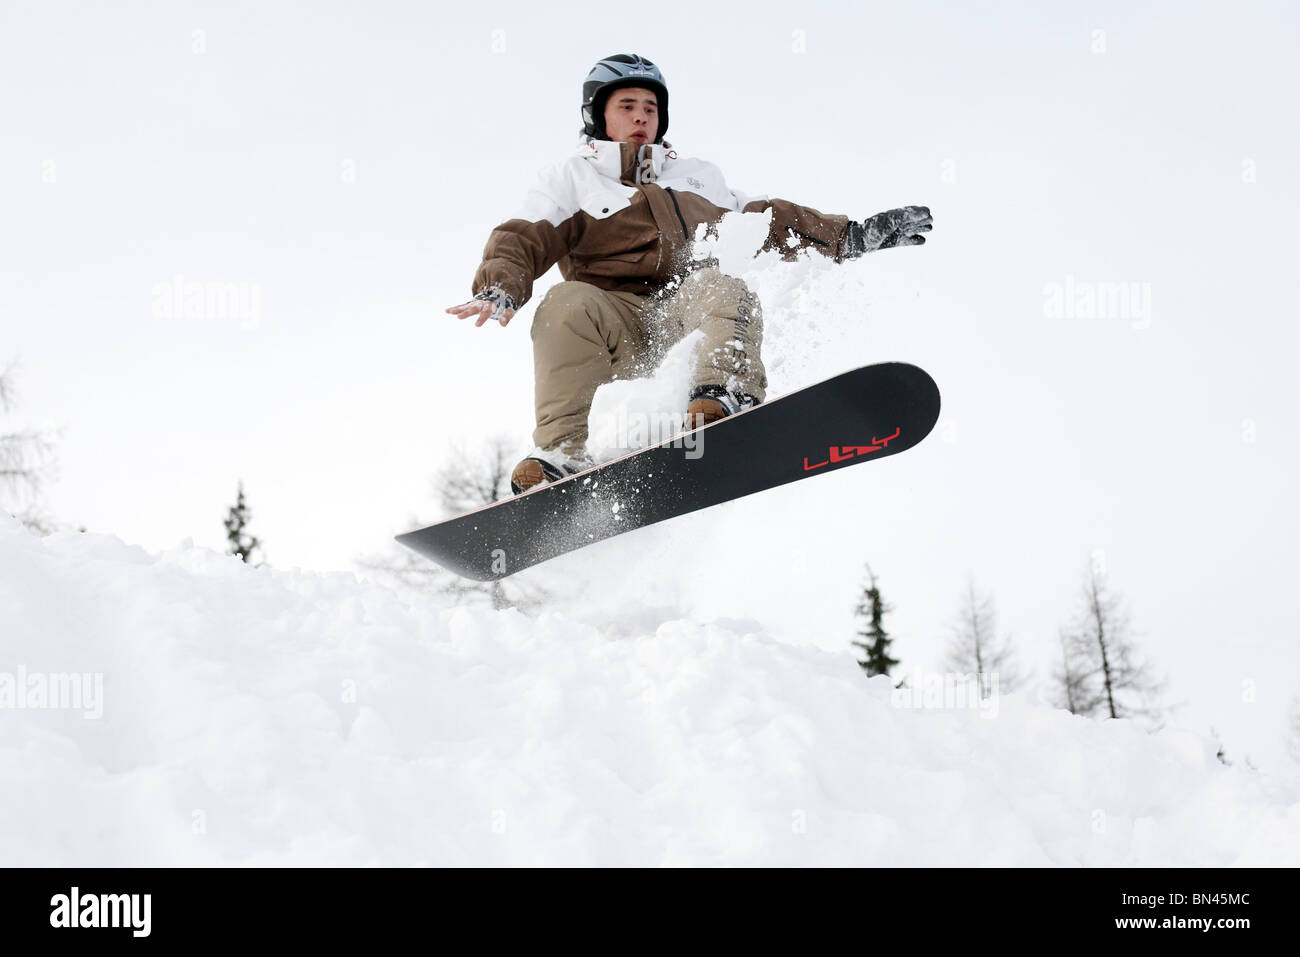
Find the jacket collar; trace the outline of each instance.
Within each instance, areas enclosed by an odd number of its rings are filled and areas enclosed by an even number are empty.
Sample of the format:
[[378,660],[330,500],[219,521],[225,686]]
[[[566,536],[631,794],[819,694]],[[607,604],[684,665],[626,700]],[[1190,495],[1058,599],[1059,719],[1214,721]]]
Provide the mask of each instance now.
[[[657,181],[666,161],[677,157],[669,143],[649,144],[638,147],[631,143],[621,143],[584,137],[577,150],[578,154],[594,164],[603,176],[628,185]],[[641,169],[643,161],[648,157],[651,161],[650,172],[646,175]]]

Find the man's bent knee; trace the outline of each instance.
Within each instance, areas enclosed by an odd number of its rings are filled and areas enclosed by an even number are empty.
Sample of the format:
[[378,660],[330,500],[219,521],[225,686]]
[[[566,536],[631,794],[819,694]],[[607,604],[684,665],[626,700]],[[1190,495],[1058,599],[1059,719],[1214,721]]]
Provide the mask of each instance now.
[[604,294],[602,290],[591,284],[578,281],[562,281],[549,289],[538,308],[538,313],[558,308],[571,312],[571,307],[584,305],[590,302],[599,301]]

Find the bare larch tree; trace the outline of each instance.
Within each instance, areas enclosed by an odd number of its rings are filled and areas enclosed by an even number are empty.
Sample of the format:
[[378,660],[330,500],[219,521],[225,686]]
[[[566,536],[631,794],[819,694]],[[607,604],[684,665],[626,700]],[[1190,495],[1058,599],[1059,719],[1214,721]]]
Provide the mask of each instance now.
[[995,690],[1000,693],[1016,690],[1021,681],[1012,646],[1007,638],[998,639],[996,632],[996,615],[992,594],[978,590],[972,577],[962,600],[945,654],[944,666],[948,671],[960,674],[977,674],[981,698],[987,698]]
[[[405,547],[394,543],[385,555],[357,560],[360,566],[416,591],[441,595],[457,603],[486,604],[497,610],[514,608],[525,611],[535,610],[546,600],[546,592],[534,585],[524,585],[517,580],[481,582],[464,579]],[[453,445],[433,481],[434,492],[444,519],[503,500],[511,494],[509,480],[514,462],[515,442],[499,435],[487,440],[476,453],[468,453],[461,447]],[[411,518],[410,528],[419,523]]]
[[[37,534],[47,534],[55,529],[53,523],[44,513],[41,504],[42,493],[54,467],[52,438],[41,430],[0,428],[0,506]],[[9,414],[16,406],[16,366],[12,363],[0,373],[0,414]]]
[[1134,640],[1130,619],[1119,596],[1113,593],[1103,573],[1092,564],[1083,587],[1080,606],[1073,623],[1062,632],[1063,664],[1058,676],[1058,696],[1069,700],[1070,710],[1077,714],[1115,718],[1138,718],[1156,726],[1162,723],[1164,712],[1156,701],[1165,684],[1155,676],[1150,665],[1141,659]]

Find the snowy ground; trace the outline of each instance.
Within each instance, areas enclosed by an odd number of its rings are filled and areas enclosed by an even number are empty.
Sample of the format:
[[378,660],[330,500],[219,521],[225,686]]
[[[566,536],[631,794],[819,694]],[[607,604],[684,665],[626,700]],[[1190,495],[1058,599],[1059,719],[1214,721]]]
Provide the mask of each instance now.
[[977,707],[956,699],[915,708],[883,679],[864,680],[850,654],[795,647],[734,627],[674,620],[642,634],[616,636],[560,616],[414,605],[351,576],[255,569],[210,551],[187,547],[155,555],[111,537],[70,533],[39,539],[0,515],[0,774],[5,784],[0,826],[0,862],[7,865],[620,864],[1077,865],[1294,865],[1300,861],[1300,784],[1217,762],[1210,740],[1182,730],[1148,734],[1130,723],[1085,721],[1014,695]]

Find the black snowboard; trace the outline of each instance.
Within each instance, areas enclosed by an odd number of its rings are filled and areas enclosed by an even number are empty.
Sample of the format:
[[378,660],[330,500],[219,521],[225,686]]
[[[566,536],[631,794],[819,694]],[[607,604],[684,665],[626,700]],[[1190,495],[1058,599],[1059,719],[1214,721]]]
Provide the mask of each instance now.
[[941,399],[934,380],[923,369],[904,363],[885,363],[859,368],[570,477],[431,526],[396,536],[398,541],[464,577],[483,581],[499,579],[544,561],[628,531],[794,481],[907,450],[926,437],[937,421]]

